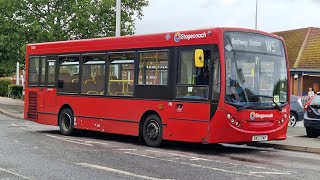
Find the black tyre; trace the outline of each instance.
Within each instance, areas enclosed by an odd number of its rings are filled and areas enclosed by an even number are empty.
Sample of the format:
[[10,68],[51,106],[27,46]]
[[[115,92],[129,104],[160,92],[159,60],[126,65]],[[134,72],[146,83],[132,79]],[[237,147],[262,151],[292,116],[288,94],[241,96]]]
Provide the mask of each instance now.
[[291,112],[290,113],[290,118],[288,124],[289,127],[294,127],[296,125],[297,121],[297,115],[295,113]]
[[66,108],[61,111],[59,115],[59,125],[61,134],[68,136],[72,135],[74,132],[75,131],[74,126],[74,116],[72,110],[68,108]]
[[319,135],[315,132],[316,131],[310,128],[306,128],[306,133],[309,138],[317,138],[318,136]]
[[149,146],[154,147],[158,147],[161,145],[162,141],[163,128],[162,123],[158,115],[149,115],[144,122],[143,126],[142,135],[144,142]]

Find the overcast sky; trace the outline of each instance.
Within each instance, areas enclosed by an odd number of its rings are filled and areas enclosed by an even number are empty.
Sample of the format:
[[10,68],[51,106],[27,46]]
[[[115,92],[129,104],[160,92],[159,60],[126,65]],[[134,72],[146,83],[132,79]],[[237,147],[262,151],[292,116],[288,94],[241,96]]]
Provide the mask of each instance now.
[[[149,0],[149,6],[143,9],[144,16],[142,20],[136,20],[136,34],[141,34],[161,32],[185,30],[212,27],[235,27],[254,28],[255,22],[255,14],[256,0]],[[314,27],[320,27],[320,0],[258,0],[258,29],[269,32],[281,31],[313,26]]]

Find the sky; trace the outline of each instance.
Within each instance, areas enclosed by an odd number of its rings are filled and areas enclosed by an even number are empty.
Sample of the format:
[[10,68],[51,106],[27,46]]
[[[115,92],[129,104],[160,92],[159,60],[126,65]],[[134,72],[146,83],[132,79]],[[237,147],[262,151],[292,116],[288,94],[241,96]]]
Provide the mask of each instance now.
[[[142,20],[135,20],[136,28],[136,34],[143,34],[163,32],[188,30],[212,27],[232,27],[255,28],[256,0],[149,0],[149,5],[143,9],[143,15]],[[274,32],[307,27],[320,27],[320,0],[258,0],[258,29],[267,32]]]

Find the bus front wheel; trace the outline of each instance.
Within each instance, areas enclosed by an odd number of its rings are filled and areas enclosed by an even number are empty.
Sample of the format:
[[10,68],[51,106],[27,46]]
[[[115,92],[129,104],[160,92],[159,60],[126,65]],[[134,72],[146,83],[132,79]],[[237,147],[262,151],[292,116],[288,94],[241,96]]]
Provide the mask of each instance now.
[[59,125],[61,134],[68,136],[72,135],[74,132],[74,116],[72,110],[68,108],[66,108],[61,111],[59,115]]
[[154,147],[158,147],[161,145],[162,141],[162,136],[163,130],[161,121],[158,115],[149,115],[144,122],[143,127],[142,135],[145,143],[149,146]]

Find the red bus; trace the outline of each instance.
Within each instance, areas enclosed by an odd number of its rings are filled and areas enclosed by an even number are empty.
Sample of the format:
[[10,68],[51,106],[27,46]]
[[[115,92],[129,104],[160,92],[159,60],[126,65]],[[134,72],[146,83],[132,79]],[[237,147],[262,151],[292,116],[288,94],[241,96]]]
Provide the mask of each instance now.
[[26,62],[25,119],[42,124],[59,126],[62,134],[69,135],[78,130],[90,130],[141,137],[148,146],[159,146],[163,140],[167,140],[206,143],[231,143],[287,139],[286,135],[289,113],[289,99],[288,62],[283,39],[276,35],[255,30],[236,28],[213,28],[189,31],[102,38],[33,44],[27,45]]

